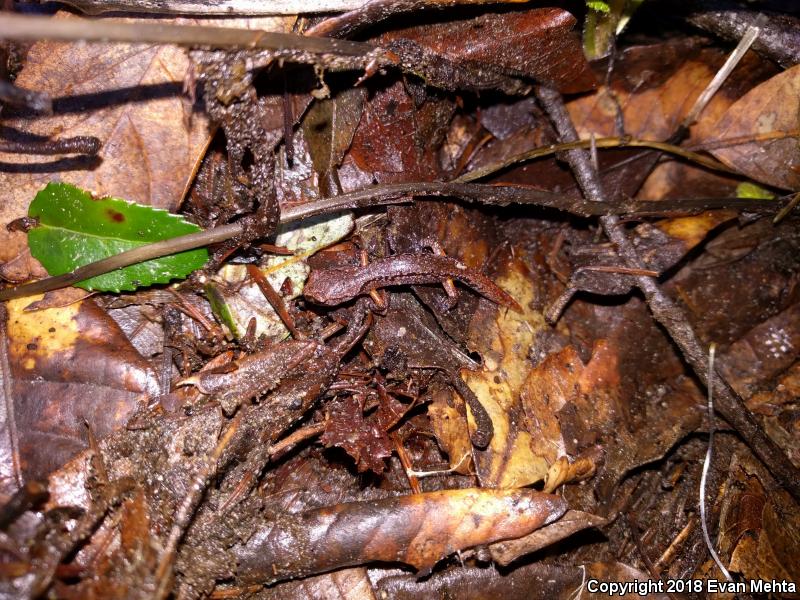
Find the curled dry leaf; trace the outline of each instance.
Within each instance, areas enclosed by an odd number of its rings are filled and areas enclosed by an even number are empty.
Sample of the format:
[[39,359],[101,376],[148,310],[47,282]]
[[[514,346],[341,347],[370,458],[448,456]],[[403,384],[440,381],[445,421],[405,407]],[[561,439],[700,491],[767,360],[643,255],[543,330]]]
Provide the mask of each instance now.
[[723,557],[730,557],[729,569],[749,579],[797,581],[800,577],[800,560],[796,549],[800,546],[800,521],[797,503],[783,490],[774,488],[768,483],[770,476],[748,454],[738,454],[733,457],[727,481],[724,485],[719,528],[719,548]]
[[567,457],[561,456],[550,468],[547,474],[543,491],[546,493],[552,493],[560,486],[566,483],[580,481],[587,479],[593,476],[596,470],[595,462],[589,457],[580,457],[571,464]]
[[492,557],[499,565],[506,566],[521,557],[552,545],[561,540],[579,531],[592,527],[599,527],[607,523],[607,519],[592,514],[577,510],[568,510],[559,520],[549,524],[525,536],[510,540],[498,542],[489,546]]
[[439,560],[459,550],[503,539],[519,537],[559,518],[566,510],[566,502],[560,497],[528,490],[512,490],[462,489],[427,493],[369,502],[348,503],[285,517],[255,532],[247,542],[232,549],[237,563],[237,575],[241,582],[267,583],[372,561],[402,562],[424,570],[432,568]]

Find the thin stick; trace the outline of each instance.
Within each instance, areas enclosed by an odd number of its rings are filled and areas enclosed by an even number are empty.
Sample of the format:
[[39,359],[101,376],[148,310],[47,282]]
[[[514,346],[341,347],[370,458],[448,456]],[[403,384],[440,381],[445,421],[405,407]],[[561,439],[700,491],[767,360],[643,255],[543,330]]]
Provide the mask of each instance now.
[[51,17],[3,13],[0,17],[0,39],[23,41],[53,40],[70,41],[173,44],[185,46],[206,46],[216,48],[244,48],[274,50],[297,50],[320,54],[332,54],[348,56],[362,56],[374,50],[374,46],[360,42],[305,36],[289,33],[219,27],[145,23],[126,23],[84,19],[52,19]]
[[773,224],[776,225],[786,217],[790,213],[797,207],[800,202],[800,191],[799,193],[794,194],[790,201],[777,213],[773,220]]
[[501,161],[469,172],[456,179],[457,182],[471,182],[495,173],[512,165],[570,150],[588,148],[645,147],[676,155],[711,169],[732,174],[740,174],[715,159],[665,142],[646,140],[640,140],[629,138],[609,137],[607,138],[595,138],[587,140],[578,140],[571,142],[565,142],[535,149],[509,157]]
[[98,138],[91,136],[78,136],[68,138],[53,140],[22,141],[0,140],[0,152],[22,154],[45,155],[76,154],[96,155],[102,146]]
[[697,99],[694,105],[690,110],[682,122],[680,127],[688,129],[697,119],[709,102],[744,56],[747,51],[759,35],[760,31],[760,23],[766,20],[764,15],[760,15],[760,20],[757,20],[755,25],[748,27],[737,46],[727,59],[711,81]]
[[269,456],[273,458],[281,454],[302,442],[313,437],[320,435],[325,431],[326,423],[322,422],[303,427],[292,433],[269,447],[268,452]]
[[[708,445],[701,476],[699,496],[701,526],[704,540],[713,560],[728,581],[733,581],[732,577],[721,561],[710,538],[707,522],[706,497],[707,480],[713,453],[713,441],[715,430],[715,420],[713,398],[713,386],[708,386],[707,405],[709,422]],[[708,359],[708,381],[713,379],[716,345],[712,343],[709,348]]]
[[324,13],[355,9],[365,0],[63,0],[67,4],[77,8],[87,14],[100,14],[112,12],[118,12],[175,15],[187,14],[205,16],[268,15],[293,15],[315,13]]
[[305,337],[301,332],[297,330],[294,320],[288,311],[282,297],[276,292],[268,280],[257,266],[249,263],[246,268],[248,273],[291,334],[294,339],[304,339]]

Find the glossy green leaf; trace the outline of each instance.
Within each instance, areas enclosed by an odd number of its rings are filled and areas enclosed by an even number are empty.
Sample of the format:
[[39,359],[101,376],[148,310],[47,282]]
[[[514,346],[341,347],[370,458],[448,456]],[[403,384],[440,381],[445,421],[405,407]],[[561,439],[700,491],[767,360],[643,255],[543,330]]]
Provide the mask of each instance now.
[[[51,276],[70,272],[83,265],[150,243],[199,231],[199,227],[165,211],[111,197],[95,198],[88,192],[66,183],[50,183],[38,193],[30,205],[28,215],[38,220],[39,224],[28,232],[28,241],[32,256],[41,262]],[[132,291],[139,287],[186,277],[191,272],[203,266],[208,258],[207,249],[201,248],[146,261],[82,281],[77,286],[88,290],[111,291]]]

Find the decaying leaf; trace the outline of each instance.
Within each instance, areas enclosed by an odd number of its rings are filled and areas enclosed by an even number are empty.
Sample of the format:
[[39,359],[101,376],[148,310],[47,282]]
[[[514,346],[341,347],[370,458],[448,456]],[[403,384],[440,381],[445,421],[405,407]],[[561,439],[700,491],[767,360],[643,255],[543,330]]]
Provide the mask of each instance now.
[[327,175],[333,168],[338,167],[351,144],[356,129],[360,121],[365,102],[366,90],[360,87],[346,89],[334,98],[319,100],[313,104],[304,117],[302,124],[306,138],[310,144],[309,149],[315,171],[321,175]]
[[730,556],[729,569],[749,579],[759,579],[767,581],[797,581],[800,576],[800,562],[796,551],[800,544],[800,521],[796,504],[786,493],[779,490],[766,492],[763,469],[749,457],[736,455],[732,461],[730,474],[725,486],[720,519],[719,546],[725,556]]
[[[575,21],[571,14],[563,10],[552,8],[541,8],[522,12],[511,12],[503,14],[485,14],[475,18],[399,29],[383,36],[383,40],[395,40],[388,46],[401,54],[410,53],[416,58],[418,53],[425,57],[422,62],[431,68],[419,74],[434,84],[449,90],[459,84],[479,88],[503,88],[500,75],[527,77],[568,92],[584,91],[593,87],[594,79],[581,49],[578,37],[570,31]],[[435,59],[425,53],[446,59],[446,63],[437,66]]]
[[388,432],[381,428],[379,418],[364,418],[362,404],[355,398],[351,397],[335,405],[331,410],[329,418],[326,423],[326,430],[320,440],[328,447],[336,446],[342,448],[355,460],[359,473],[370,470],[378,474],[385,470],[385,459],[392,455],[393,446],[388,436]]
[[[750,178],[775,187],[800,191],[800,119],[800,66],[795,66],[779,74],[751,90],[734,104],[715,124],[704,131],[704,139],[708,141],[741,138],[747,138],[743,142],[712,149],[712,153],[723,162]],[[768,139],[760,141],[757,136],[783,131],[789,136],[782,139]]]
[[545,477],[549,464],[545,456],[535,451],[535,441],[518,416],[520,398],[530,366],[527,356],[533,346],[537,331],[547,328],[542,313],[531,307],[537,295],[535,283],[529,276],[529,271],[522,261],[509,256],[504,256],[504,272],[496,282],[514,297],[523,308],[521,315],[502,308],[498,310],[483,303],[473,319],[470,334],[470,347],[481,350],[483,367],[476,371],[462,371],[462,376],[491,416],[495,432],[490,448],[478,457],[477,469],[483,485],[501,487],[517,487],[537,482]]
[[[541,561],[520,566],[514,569],[467,567],[450,572],[435,574],[423,580],[407,575],[391,575],[381,579],[378,586],[380,594],[397,600],[422,600],[426,598],[451,596],[467,600],[482,600],[486,598],[503,598],[509,600],[573,600],[577,597],[598,600],[608,596],[599,592],[591,593],[587,590],[587,581],[594,578],[599,581],[640,582],[650,578],[648,574],[619,562],[596,562],[572,565],[559,565]],[[668,600],[668,594],[653,594],[647,596],[656,600]],[[633,592],[620,597],[630,600],[641,597]]]
[[23,472],[27,477],[43,477],[84,448],[87,440],[86,423],[90,422],[96,436],[103,436],[122,426],[147,394],[158,394],[158,385],[153,369],[136,351],[113,320],[90,299],[63,307],[29,312],[24,310],[33,299],[23,298],[8,302],[9,361],[12,368],[12,397],[15,419],[10,425],[16,429]]
[[405,563],[420,569],[430,569],[441,559],[461,549],[497,540],[518,537],[559,518],[566,509],[566,502],[559,497],[526,490],[507,490],[463,489],[384,499],[380,501],[344,504],[287,517],[254,533],[248,542],[233,549],[237,564],[237,574],[242,581],[264,583],[376,560]]

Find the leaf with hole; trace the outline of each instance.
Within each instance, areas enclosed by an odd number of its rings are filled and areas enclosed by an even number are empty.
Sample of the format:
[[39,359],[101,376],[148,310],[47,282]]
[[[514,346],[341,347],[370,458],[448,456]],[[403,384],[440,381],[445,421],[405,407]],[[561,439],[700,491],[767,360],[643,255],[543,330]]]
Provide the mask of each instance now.
[[[88,192],[66,183],[50,183],[38,193],[30,205],[28,215],[38,220],[38,225],[28,232],[28,242],[32,255],[41,262],[51,276],[70,272],[83,265],[150,243],[200,231],[199,227],[165,211],[111,197],[95,198]],[[85,280],[75,285],[84,289],[117,292],[183,278],[204,265],[208,258],[207,249],[201,248],[146,261]]]

